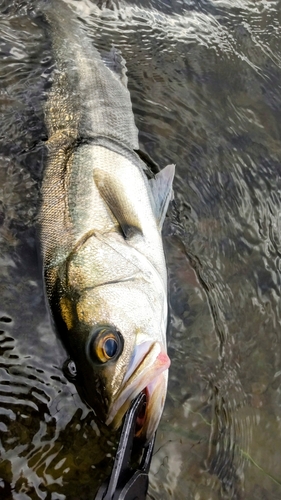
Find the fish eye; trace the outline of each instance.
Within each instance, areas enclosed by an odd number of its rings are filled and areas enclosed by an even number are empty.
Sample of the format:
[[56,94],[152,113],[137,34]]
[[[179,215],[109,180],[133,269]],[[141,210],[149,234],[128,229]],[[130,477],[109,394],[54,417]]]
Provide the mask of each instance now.
[[90,339],[88,345],[88,355],[93,362],[98,362],[105,363],[111,360],[116,360],[121,353],[124,345],[123,338],[119,332],[112,326],[105,326],[99,328],[95,330]]
[[109,338],[107,339],[106,339],[103,345],[103,347],[105,355],[109,357],[110,358],[114,357],[116,353],[118,348],[118,344],[115,338]]

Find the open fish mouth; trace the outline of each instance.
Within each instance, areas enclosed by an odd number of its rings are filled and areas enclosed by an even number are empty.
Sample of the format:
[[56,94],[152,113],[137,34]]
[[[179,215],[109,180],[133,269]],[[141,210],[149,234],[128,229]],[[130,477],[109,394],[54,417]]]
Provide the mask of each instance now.
[[123,380],[122,385],[117,394],[109,410],[106,424],[111,425],[115,428],[119,427],[125,413],[129,407],[132,400],[136,398],[139,393],[144,392],[146,396],[146,405],[138,417],[137,422],[136,435],[142,438],[150,439],[156,430],[162,413],[166,397],[168,376],[168,369],[170,365],[170,360],[163,345],[158,342],[152,342],[148,341],[140,344],[135,347],[128,370]]

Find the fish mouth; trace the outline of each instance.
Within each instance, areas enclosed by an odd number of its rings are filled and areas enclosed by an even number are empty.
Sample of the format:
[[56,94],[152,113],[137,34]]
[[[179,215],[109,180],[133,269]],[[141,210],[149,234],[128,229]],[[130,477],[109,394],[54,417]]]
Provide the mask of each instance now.
[[126,374],[123,380],[123,383],[109,409],[106,424],[116,428],[120,426],[125,413],[128,409],[132,401],[143,391],[146,396],[146,405],[137,418],[136,435],[147,440],[151,439],[158,426],[164,406],[167,391],[168,373],[168,369],[170,365],[170,360],[163,345],[158,342],[152,342],[148,341],[138,345],[135,348]]

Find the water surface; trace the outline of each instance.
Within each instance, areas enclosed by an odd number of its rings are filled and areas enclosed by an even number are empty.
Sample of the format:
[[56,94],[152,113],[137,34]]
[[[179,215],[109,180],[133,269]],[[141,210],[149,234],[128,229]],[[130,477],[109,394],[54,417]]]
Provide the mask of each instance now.
[[[161,165],[176,163],[175,198],[163,229],[168,268],[170,297],[169,352],[172,362],[166,406],[159,429],[151,468],[149,499],[199,500],[240,499],[280,500],[281,491],[281,354],[280,341],[281,173],[280,4],[277,0],[149,1],[120,2],[114,10],[100,9],[89,0],[68,0],[84,26],[85,33],[104,54],[113,44],[120,48],[127,63],[129,84],[141,147]],[[36,229],[43,166],[42,141],[46,138],[42,109],[51,81],[53,66],[49,42],[44,23],[33,16],[28,2],[0,2],[0,114],[0,260],[1,266],[0,297],[0,498],[6,500],[53,499],[92,499],[101,481],[109,471],[116,448],[116,437],[105,427],[99,428],[92,414],[81,402],[74,387],[66,381],[61,370],[66,354],[53,330],[45,303]]]

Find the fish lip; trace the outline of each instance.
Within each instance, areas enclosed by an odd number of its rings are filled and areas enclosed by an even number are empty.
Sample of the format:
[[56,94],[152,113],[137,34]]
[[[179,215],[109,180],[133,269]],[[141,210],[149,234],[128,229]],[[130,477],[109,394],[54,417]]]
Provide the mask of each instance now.
[[[162,414],[166,393],[168,370],[170,364],[170,360],[166,352],[166,348],[159,342],[148,341],[136,346],[134,354],[132,356],[132,363],[124,377],[122,385],[109,409],[106,424],[118,428],[131,402],[137,395],[143,391],[146,393],[147,401],[147,411],[150,411],[150,402],[156,389],[161,383],[164,379],[164,390],[165,394],[162,397],[160,406],[159,404],[157,410],[158,416],[152,420],[158,423]],[[145,427],[149,426],[146,416],[144,419]],[[140,428],[138,434],[142,433]]]
[[136,436],[140,438],[144,439],[148,442],[152,437],[156,431],[162,414],[166,397],[168,378],[168,368],[155,379],[145,389],[146,399],[147,397],[146,410],[144,416],[141,422],[137,421]]

